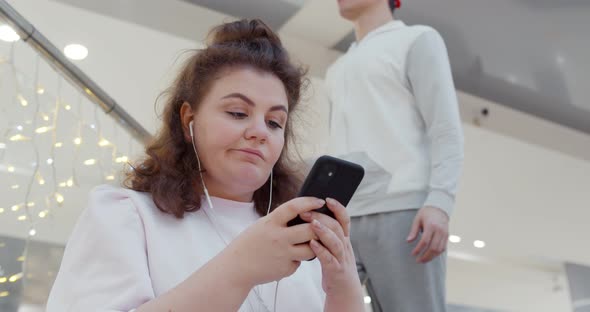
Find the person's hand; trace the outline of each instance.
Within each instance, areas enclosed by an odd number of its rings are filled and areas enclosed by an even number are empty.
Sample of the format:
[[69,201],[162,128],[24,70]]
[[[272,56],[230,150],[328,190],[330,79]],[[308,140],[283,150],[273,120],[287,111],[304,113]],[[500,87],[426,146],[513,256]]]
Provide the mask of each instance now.
[[244,274],[242,281],[252,286],[266,283],[284,278],[294,273],[302,261],[312,258],[316,255],[308,243],[315,236],[310,224],[303,224],[287,227],[287,222],[304,212],[320,208],[325,204],[324,200],[311,197],[301,197],[289,201],[278,207],[268,215],[260,219],[241,233],[227,248],[228,256],[234,258],[239,267],[238,273]]
[[322,272],[322,286],[328,298],[331,297],[352,298],[362,304],[362,290],[356,267],[355,258],[349,237],[350,233],[350,218],[347,213],[345,207],[341,205],[337,200],[326,198],[327,207],[333,212],[336,219],[324,214],[312,211],[299,214],[303,220],[311,223],[313,231],[317,237],[308,242],[321,264]]
[[443,253],[446,249],[449,233],[449,217],[443,210],[435,207],[425,206],[419,210],[413,222],[409,235],[407,239],[408,243],[413,242],[418,236],[419,232],[422,232],[422,237],[412,252],[412,256],[417,257],[417,262],[422,263],[426,263]]

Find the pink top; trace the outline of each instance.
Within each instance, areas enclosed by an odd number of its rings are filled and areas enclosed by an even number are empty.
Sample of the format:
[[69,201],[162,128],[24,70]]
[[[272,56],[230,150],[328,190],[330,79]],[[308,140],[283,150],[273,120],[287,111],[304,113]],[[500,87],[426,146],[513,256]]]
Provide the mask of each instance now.
[[[150,194],[104,185],[96,188],[91,192],[88,208],[82,213],[67,244],[60,269],[48,300],[47,312],[82,311],[131,311],[148,301],[166,292],[184,280],[227,246],[219,235],[229,242],[260,217],[255,211],[253,203],[242,203],[211,197],[214,210],[203,199],[202,206],[215,216],[211,220],[202,208],[198,212],[186,213],[184,219],[178,219],[172,215],[163,213],[155,206]],[[277,311],[322,311],[325,298],[321,285],[321,268],[317,259],[309,262],[303,262],[295,274],[280,281],[278,292]],[[259,297],[252,290],[239,311],[265,311],[273,308],[276,282],[258,286]]]

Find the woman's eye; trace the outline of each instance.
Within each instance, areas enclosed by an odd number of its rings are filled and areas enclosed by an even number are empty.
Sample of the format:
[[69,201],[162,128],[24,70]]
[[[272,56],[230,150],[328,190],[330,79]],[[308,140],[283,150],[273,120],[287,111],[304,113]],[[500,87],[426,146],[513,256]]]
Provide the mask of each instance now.
[[228,111],[227,113],[236,119],[242,119],[248,116],[247,115],[247,114],[240,112],[232,112]]
[[269,126],[273,129],[282,129],[281,125],[278,123],[274,121],[270,120],[271,121],[268,121]]

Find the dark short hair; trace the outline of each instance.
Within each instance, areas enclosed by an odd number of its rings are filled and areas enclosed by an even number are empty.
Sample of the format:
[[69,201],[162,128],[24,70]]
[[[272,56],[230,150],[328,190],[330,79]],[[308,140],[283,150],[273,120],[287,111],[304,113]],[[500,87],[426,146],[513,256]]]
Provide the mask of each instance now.
[[396,8],[395,9],[395,4],[396,0],[388,0],[389,7],[392,12],[394,12]]

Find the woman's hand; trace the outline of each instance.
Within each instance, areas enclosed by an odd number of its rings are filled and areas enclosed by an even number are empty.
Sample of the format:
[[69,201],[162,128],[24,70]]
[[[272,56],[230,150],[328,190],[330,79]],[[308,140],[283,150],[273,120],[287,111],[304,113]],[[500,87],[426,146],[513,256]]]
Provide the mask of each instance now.
[[350,219],[344,207],[338,201],[328,198],[326,201],[329,209],[333,212],[336,219],[321,213],[313,212],[305,212],[300,214],[301,218],[306,221],[311,223],[313,231],[318,238],[310,240],[310,245],[313,251],[321,263],[322,271],[322,285],[327,297],[326,300],[326,310],[333,310],[329,308],[331,303],[334,310],[340,310],[334,305],[341,305],[351,311],[363,311],[362,289],[356,268],[356,263],[349,236],[350,234]]
[[309,223],[288,227],[287,223],[299,214],[320,208],[325,204],[324,200],[311,197],[302,197],[291,200],[276,208],[273,212],[259,220],[239,235],[224,251],[236,263],[239,269],[235,274],[243,274],[243,281],[248,285],[253,286],[281,279],[294,273],[302,261],[312,258],[316,255],[308,243],[314,236],[314,231]]

